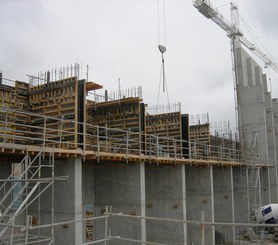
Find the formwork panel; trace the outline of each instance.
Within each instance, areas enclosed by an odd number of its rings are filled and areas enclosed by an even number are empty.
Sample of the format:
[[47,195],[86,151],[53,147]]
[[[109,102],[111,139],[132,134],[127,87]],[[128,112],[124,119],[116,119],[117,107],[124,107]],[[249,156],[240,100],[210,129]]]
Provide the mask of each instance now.
[[154,135],[155,137],[153,144],[149,144],[147,139],[147,145],[149,145],[148,150],[153,152],[157,152],[161,156],[173,157],[177,157],[182,155],[182,145],[181,141],[182,139],[182,135],[181,124],[182,126],[181,117],[181,112],[173,112],[169,113],[166,113],[154,115],[146,114],[146,133],[150,135]]
[[140,98],[133,98],[125,98],[120,100],[98,103],[93,103],[91,102],[87,104],[87,123],[91,125],[97,125],[95,126],[87,126],[87,147],[94,149],[98,141],[102,151],[106,151],[116,153],[123,153],[128,151],[129,153],[138,154],[142,147],[142,142],[140,133],[144,131],[144,127],[142,118],[144,117],[144,112]]

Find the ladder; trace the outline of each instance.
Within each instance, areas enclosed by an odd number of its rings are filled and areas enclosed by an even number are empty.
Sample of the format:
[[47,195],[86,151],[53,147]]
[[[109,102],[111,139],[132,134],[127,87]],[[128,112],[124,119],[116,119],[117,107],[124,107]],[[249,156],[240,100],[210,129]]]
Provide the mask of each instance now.
[[87,240],[92,241],[93,239],[93,222],[91,218],[93,217],[93,212],[91,211],[86,211],[86,232]]

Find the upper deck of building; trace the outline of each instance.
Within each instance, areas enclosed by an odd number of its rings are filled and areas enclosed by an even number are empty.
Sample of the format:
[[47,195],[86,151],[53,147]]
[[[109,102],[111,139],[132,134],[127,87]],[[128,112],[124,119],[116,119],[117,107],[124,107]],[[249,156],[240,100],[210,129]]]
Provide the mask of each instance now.
[[37,84],[33,84],[17,81],[6,83],[2,78],[0,84],[0,152],[2,156],[13,157],[25,154],[34,154],[42,150],[47,154],[53,154],[59,158],[81,157],[88,162],[108,162],[129,163],[144,162],[154,164],[177,164],[231,166],[272,166],[270,161],[257,156],[246,157],[247,153],[241,151],[239,142],[212,136],[209,128],[209,124],[189,125],[189,115],[181,113],[180,109],[169,110],[164,113],[150,113],[146,104],[143,102],[141,88],[136,88],[114,95],[107,92],[102,96],[95,96],[91,100],[87,98],[88,91],[102,89],[101,85],[73,76],[52,81],[48,80]]

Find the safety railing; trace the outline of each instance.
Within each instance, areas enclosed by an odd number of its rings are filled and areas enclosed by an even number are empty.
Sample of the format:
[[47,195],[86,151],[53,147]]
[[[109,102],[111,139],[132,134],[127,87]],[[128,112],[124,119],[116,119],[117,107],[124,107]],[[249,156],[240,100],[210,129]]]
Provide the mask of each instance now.
[[251,163],[270,164],[273,162],[265,156],[260,156],[252,153],[242,152],[239,148],[239,144],[232,144],[231,146],[215,145],[210,145],[198,142],[191,142],[174,138],[168,138],[142,132],[133,132],[130,130],[126,130],[104,127],[87,123],[79,123],[75,121],[35,114],[28,112],[24,112],[6,108],[0,108],[0,142],[14,144],[69,149],[81,149],[91,151],[95,151],[97,155],[103,152],[116,154],[135,155],[153,158],[188,159],[197,160],[207,160]]
[[[251,223],[221,222],[212,221],[207,217],[205,211],[200,211],[200,214],[194,219],[187,218],[185,219],[178,219],[125,214],[126,213],[116,213],[112,211],[112,207],[110,205],[101,216],[71,220],[41,225],[32,225],[32,223],[25,226],[13,225],[9,225],[15,227],[21,231],[21,236],[12,234],[0,240],[5,244],[9,244],[10,236],[16,236],[20,242],[13,244],[37,244],[40,242],[48,242],[42,244],[52,244],[53,241],[46,237],[32,234],[39,230],[67,226],[75,224],[80,227],[85,227],[89,221],[93,226],[93,234],[82,239],[79,244],[87,245],[90,244],[108,244],[109,241],[124,241],[134,244],[164,245],[172,243],[174,239],[192,244],[204,244],[212,240],[213,235],[218,242],[221,240],[223,244],[244,244],[252,242],[268,244],[267,243],[273,241],[273,235],[268,232],[277,228],[277,224]],[[150,229],[159,226],[170,230],[166,233],[159,232],[159,236],[153,236],[150,231],[145,237],[140,233],[146,229],[146,223]],[[118,230],[114,224],[121,221],[121,224],[127,223],[130,229],[122,231]],[[7,225],[0,223],[0,227]],[[182,230],[184,232],[177,233]],[[130,224],[137,224],[131,226]],[[170,233],[173,231],[174,235]]]

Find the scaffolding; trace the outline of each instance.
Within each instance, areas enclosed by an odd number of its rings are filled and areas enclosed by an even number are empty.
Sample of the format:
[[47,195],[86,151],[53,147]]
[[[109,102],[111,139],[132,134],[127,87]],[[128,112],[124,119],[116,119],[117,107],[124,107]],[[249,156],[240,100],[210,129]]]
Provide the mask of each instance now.
[[68,177],[56,177],[54,171],[54,155],[52,154],[45,156],[43,150],[41,150],[33,158],[27,154],[20,163],[12,163],[12,173],[8,178],[0,181],[0,191],[1,195],[0,206],[1,213],[0,222],[0,240],[4,245],[19,244],[31,244],[35,243],[48,244],[53,244],[54,238],[54,228],[52,227],[48,230],[44,230],[38,229],[36,233],[29,232],[28,227],[42,225],[41,213],[41,197],[47,193],[50,199],[51,206],[49,209],[52,224],[54,224],[54,181],[65,181]]

